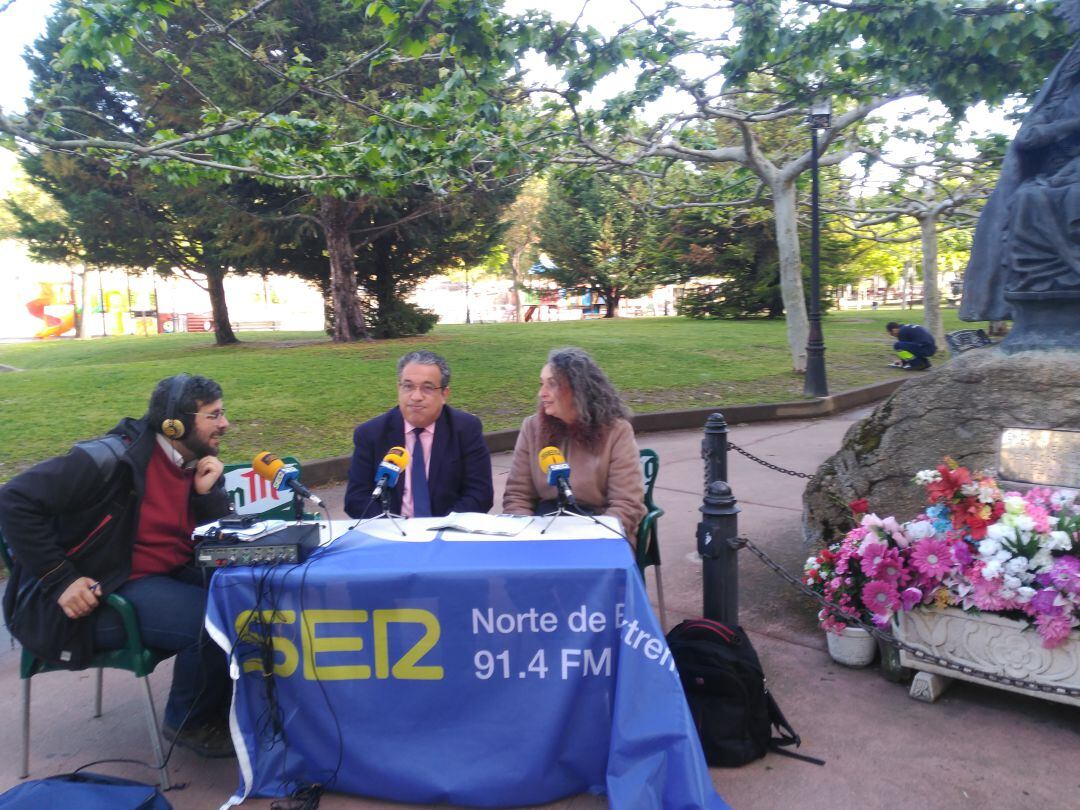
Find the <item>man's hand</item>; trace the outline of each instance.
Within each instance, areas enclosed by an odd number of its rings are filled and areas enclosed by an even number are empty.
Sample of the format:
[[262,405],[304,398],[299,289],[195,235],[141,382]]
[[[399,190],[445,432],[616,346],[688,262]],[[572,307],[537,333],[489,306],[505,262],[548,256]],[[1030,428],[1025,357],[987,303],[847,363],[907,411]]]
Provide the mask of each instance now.
[[196,464],[193,485],[197,494],[204,495],[209,493],[224,471],[224,465],[217,456],[203,456]]
[[65,615],[72,619],[80,618],[89,614],[99,605],[100,584],[95,580],[88,577],[80,577],[70,584],[63,592],[57,600]]

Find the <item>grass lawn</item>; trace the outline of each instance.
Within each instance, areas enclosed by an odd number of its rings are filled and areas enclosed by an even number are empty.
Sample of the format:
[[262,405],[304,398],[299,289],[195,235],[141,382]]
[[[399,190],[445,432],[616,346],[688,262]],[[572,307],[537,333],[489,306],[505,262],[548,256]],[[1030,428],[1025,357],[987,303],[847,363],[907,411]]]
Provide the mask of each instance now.
[[[311,459],[350,453],[352,427],[396,403],[394,366],[399,355],[415,348],[430,348],[446,356],[453,370],[451,403],[481,416],[487,430],[515,427],[534,407],[539,371],[550,348],[575,344],[591,352],[636,412],[801,399],[803,379],[791,372],[783,321],[693,321],[679,317],[522,324],[448,325],[419,338],[346,345],[331,344],[322,333],[242,333],[242,344],[221,348],[203,333],[0,344],[0,363],[22,370],[0,375],[0,482],[39,460],[65,451],[73,442],[102,434],[124,415],[141,416],[156,380],[180,371],[208,375],[222,384],[232,425],[222,455],[228,461],[248,460],[261,449]],[[895,376],[885,365],[893,359],[883,325],[890,320],[921,322],[922,311],[866,311],[829,314],[824,321],[828,385],[835,392]],[[954,310],[945,311],[945,330],[960,328]]]

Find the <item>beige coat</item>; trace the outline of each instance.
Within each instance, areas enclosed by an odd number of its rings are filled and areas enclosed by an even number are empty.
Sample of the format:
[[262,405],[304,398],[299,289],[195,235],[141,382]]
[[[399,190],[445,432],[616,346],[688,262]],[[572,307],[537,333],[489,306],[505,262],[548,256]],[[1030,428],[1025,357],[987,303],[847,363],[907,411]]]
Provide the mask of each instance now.
[[[632,427],[629,422],[619,419],[608,432],[601,446],[594,452],[564,440],[560,448],[571,468],[570,481],[576,501],[598,514],[613,515],[619,519],[632,545],[636,545],[637,526],[646,513],[644,502],[644,484],[639,454]],[[503,499],[502,511],[509,514],[532,514],[540,501],[557,499],[556,487],[549,485],[539,465],[538,456],[543,446],[538,415],[534,414],[524,420],[516,445]]]

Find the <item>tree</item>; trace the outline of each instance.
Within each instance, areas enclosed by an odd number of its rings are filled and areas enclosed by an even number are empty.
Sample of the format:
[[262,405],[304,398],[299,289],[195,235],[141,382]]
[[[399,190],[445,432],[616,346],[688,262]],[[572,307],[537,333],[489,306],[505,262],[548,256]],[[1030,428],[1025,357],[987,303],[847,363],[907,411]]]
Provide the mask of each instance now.
[[[432,200],[422,198],[368,212],[361,232],[356,238],[361,245],[357,257],[361,285],[374,297],[377,315],[374,320],[376,337],[401,334],[394,324],[417,319],[413,308],[402,299],[421,282],[434,274],[479,263],[497,246],[505,229],[498,219],[499,213],[514,194],[514,189],[504,188],[497,191],[476,190],[471,193],[458,192],[434,207]],[[422,211],[426,205],[429,211],[422,216],[410,217],[410,213]]]
[[[921,264],[924,295],[924,325],[940,344],[944,345],[944,329],[941,320],[938,260],[940,233],[959,228],[973,231],[981,207],[996,183],[1005,149],[1004,139],[1000,137],[979,140],[966,146],[979,146],[976,152],[960,148],[955,126],[948,122],[931,133],[922,132],[912,133],[912,137],[929,150],[925,158],[891,163],[878,155],[878,161],[900,171],[898,178],[875,196],[859,201],[858,206],[840,206],[836,209],[848,215],[850,232],[887,242],[919,241],[921,249]],[[915,221],[916,232],[898,226],[883,234],[878,227],[887,223],[898,223],[907,218]]]
[[[119,166],[141,165],[176,183],[224,182],[247,176],[290,189],[308,208],[295,214],[318,224],[329,257],[335,340],[353,340],[367,335],[357,291],[349,231],[364,211],[381,201],[478,186],[517,168],[522,158],[515,144],[540,124],[510,104],[516,90],[507,75],[514,49],[505,44],[511,30],[504,18],[469,0],[266,0],[249,6],[233,0],[179,0],[173,3],[148,3],[137,0],[100,0],[91,6],[69,0],[57,14],[74,14],[63,45],[55,54],[60,78],[35,94],[35,103],[25,117],[0,116],[0,128],[21,143],[54,150],[95,151]],[[110,77],[102,81],[127,103],[122,110],[101,110],[66,99],[66,76],[79,70]],[[76,116],[99,131],[69,125]]]
[[504,238],[512,282],[512,296],[515,322],[521,322],[520,292],[526,269],[537,261],[540,238],[540,218],[547,195],[547,181],[541,176],[534,176],[525,182],[514,202],[505,210],[503,221],[507,227]]
[[[770,216],[767,208],[749,208],[742,210],[715,208],[676,209],[668,212],[663,229],[667,235],[656,245],[653,263],[662,273],[680,281],[704,278],[722,279],[687,292],[679,305],[679,313],[694,317],[734,318],[752,316],[783,317],[784,310],[780,287],[779,256]],[[821,244],[822,297],[821,310],[826,312],[833,298],[826,291],[852,281],[853,274],[847,263],[855,248],[854,240],[848,236],[823,233]]]
[[555,264],[543,270],[542,275],[553,280],[562,288],[577,292],[591,292],[603,300],[606,306],[605,317],[614,317],[620,299],[640,295],[655,288],[657,277],[644,259],[650,236],[648,214],[632,202],[633,189],[618,188],[596,172],[579,171],[557,175],[549,181],[549,195],[540,216],[540,246]]
[[[564,67],[563,83],[553,90],[568,113],[581,148],[571,159],[582,165],[617,167],[630,172],[658,160],[704,166],[732,165],[731,184],[743,185],[748,171],[760,184],[745,200],[772,204],[789,343],[794,369],[803,371],[808,327],[799,256],[797,181],[812,164],[805,135],[794,136],[812,99],[831,98],[838,112],[820,138],[820,166],[833,166],[861,150],[867,138],[862,126],[868,115],[892,101],[915,96],[938,98],[957,116],[975,98],[997,103],[1012,93],[1033,92],[1068,43],[1063,24],[1052,16],[1049,3],[953,2],[949,0],[806,0],[799,2],[729,0],[696,8],[694,33],[677,29],[678,3],[666,4],[661,14],[646,13],[607,40],[591,32],[552,25],[537,41],[553,64]],[[607,101],[601,110],[589,110],[580,105],[582,91],[592,89],[599,78],[622,66],[634,66],[635,88]],[[628,116],[668,90],[686,99],[685,113],[663,118],[643,133],[627,125]],[[784,124],[789,137],[777,138],[777,124]],[[712,65],[713,73],[694,69],[700,64]]]

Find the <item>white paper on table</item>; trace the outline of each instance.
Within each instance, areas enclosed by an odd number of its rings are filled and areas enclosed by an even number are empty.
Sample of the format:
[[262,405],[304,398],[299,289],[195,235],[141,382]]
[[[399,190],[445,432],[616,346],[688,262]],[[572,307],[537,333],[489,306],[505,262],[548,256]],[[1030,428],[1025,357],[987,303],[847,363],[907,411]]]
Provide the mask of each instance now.
[[493,515],[485,513],[462,513],[452,512],[428,528],[435,530],[441,529],[449,532],[512,537],[521,533],[536,519],[532,516],[510,515]]
[[506,542],[548,540],[585,540],[622,537],[621,524],[615,516],[597,516],[596,521],[589,518],[576,515],[561,515],[554,518],[538,516],[522,531],[513,536],[485,535],[452,531],[445,531],[440,534],[441,539],[449,541],[502,541]]

